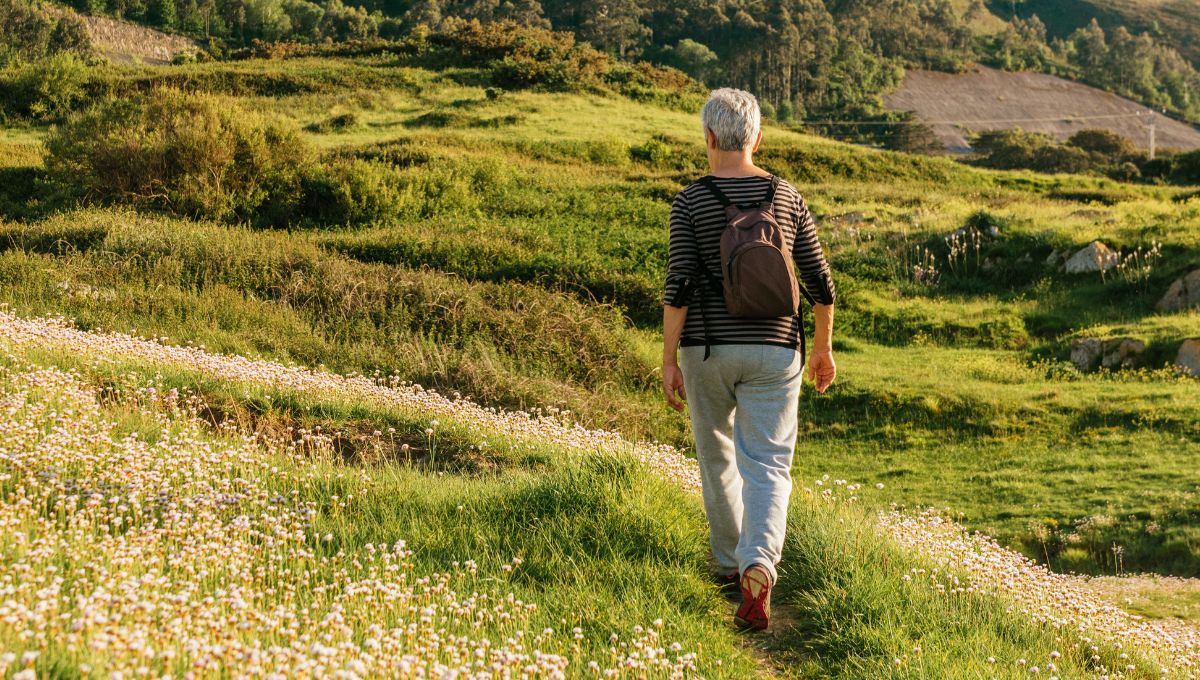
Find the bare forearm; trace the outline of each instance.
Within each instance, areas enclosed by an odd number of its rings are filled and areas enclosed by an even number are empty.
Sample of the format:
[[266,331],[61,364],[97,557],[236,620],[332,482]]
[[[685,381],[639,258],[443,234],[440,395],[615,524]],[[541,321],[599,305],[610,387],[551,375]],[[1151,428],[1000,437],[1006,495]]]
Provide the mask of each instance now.
[[814,352],[832,352],[832,338],[834,315],[834,305],[815,304],[813,308],[815,329],[814,334]]
[[688,311],[687,307],[675,307],[668,305],[664,305],[664,317],[663,322],[664,332],[663,365],[675,365],[677,361],[677,350]]

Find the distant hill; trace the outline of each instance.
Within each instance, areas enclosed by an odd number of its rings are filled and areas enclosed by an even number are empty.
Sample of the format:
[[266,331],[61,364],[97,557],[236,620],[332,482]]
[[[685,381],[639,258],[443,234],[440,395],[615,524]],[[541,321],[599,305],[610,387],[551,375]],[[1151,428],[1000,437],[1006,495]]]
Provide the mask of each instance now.
[[[1083,128],[1101,128],[1120,133],[1145,150],[1149,145],[1149,108],[1105,91],[1046,74],[1002,71],[978,66],[963,73],[955,74],[922,70],[909,70],[899,90],[884,96],[885,106],[894,111],[913,111],[919,119],[929,123],[947,149],[957,152],[969,151],[966,135],[971,131],[1015,128],[1046,133],[1062,141]],[[1157,148],[1200,149],[1200,130],[1160,115],[1155,115]]]
[[1093,17],[1107,30],[1123,25],[1133,33],[1149,32],[1161,41],[1174,47],[1195,65],[1200,68],[1200,0],[1019,0],[1015,4],[1007,0],[989,0],[988,5],[991,10],[1005,19],[1011,18],[1013,7],[1019,16],[1026,17],[1036,14],[1046,25],[1050,37],[1063,37],[1088,24]]

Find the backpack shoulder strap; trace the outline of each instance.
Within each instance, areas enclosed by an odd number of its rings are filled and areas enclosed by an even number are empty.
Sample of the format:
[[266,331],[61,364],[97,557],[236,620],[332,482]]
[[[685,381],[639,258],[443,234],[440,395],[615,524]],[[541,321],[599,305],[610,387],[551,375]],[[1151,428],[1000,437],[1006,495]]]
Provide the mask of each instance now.
[[762,203],[764,207],[772,205],[775,194],[780,183],[780,178],[772,174],[771,176],[771,181],[769,189]]
[[731,205],[731,203],[727,197],[718,188],[712,176],[704,176],[698,181],[709,190],[723,207],[727,207]]

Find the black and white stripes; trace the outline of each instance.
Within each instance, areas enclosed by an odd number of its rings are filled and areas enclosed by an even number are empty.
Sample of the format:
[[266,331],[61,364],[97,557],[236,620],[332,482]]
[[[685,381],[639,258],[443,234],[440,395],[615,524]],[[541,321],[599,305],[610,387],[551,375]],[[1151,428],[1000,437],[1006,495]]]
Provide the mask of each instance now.
[[[800,344],[800,321],[798,317],[782,317],[775,319],[749,319],[732,317],[727,310],[719,286],[706,286],[699,264],[702,258],[709,272],[720,280],[719,258],[720,238],[726,224],[724,211],[715,197],[701,183],[692,183],[674,198],[670,218],[669,258],[664,300],[667,305],[690,308],[683,331],[681,346],[705,345],[706,325],[711,344],[766,344],[796,347]],[[835,294],[830,269],[821,249],[813,220],[806,203],[794,187],[785,181],[780,183],[774,201],[776,216],[790,246],[800,282],[820,304],[834,304]],[[754,203],[764,200],[770,184],[769,177],[750,176],[735,178],[714,178],[719,189],[734,203]]]

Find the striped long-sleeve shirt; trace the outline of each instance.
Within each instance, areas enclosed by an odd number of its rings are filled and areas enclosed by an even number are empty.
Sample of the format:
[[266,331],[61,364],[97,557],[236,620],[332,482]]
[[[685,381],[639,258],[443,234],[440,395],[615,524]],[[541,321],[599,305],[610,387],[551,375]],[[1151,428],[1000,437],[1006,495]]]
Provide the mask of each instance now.
[[[799,316],[764,319],[735,318],[728,313],[719,285],[707,286],[700,267],[701,259],[715,280],[720,280],[720,239],[726,224],[725,213],[720,203],[702,183],[692,183],[675,197],[670,215],[669,258],[664,299],[666,305],[689,308],[680,345],[685,346],[705,345],[706,329],[710,344],[768,344],[796,348],[800,345],[802,329]],[[798,280],[820,304],[834,304],[835,290],[829,266],[822,251],[808,206],[797,190],[785,181],[781,181],[774,197],[775,214],[794,259]],[[714,178],[719,189],[735,204],[757,203],[765,199],[771,181],[767,177],[750,176],[734,178]]]

